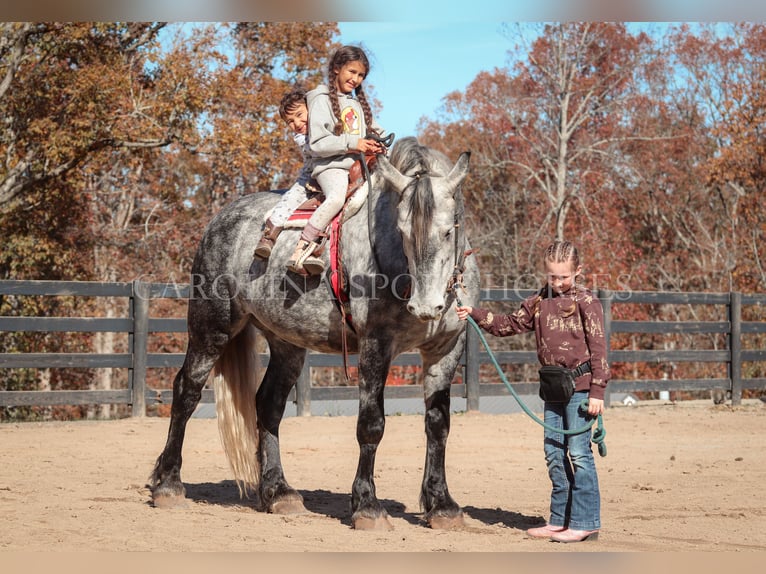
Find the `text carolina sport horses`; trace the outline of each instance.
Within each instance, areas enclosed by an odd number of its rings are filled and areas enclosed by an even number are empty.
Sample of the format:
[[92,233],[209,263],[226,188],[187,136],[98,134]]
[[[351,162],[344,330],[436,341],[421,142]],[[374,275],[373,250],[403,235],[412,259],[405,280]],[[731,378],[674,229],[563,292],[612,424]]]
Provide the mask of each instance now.
[[[463,523],[462,510],[449,494],[445,474],[445,453],[450,424],[450,386],[464,348],[465,326],[451,310],[456,296],[450,287],[454,270],[462,271],[461,301],[475,306],[479,295],[479,272],[463,233],[464,211],[461,184],[468,172],[469,152],[464,152],[453,166],[446,156],[407,137],[393,145],[389,159],[381,155],[371,176],[367,201],[372,203],[348,219],[342,227],[341,248],[349,299],[347,307],[353,326],[344,330],[341,311],[331,292],[328,276],[307,278],[285,270],[297,238],[297,231],[283,230],[268,261],[251,260],[265,216],[279,198],[277,193],[258,193],[242,197],[219,212],[206,229],[192,266],[192,292],[188,304],[188,345],[185,360],[174,381],[168,440],[151,477],[154,505],[169,506],[184,502],[185,491],[180,475],[185,427],[197,404],[210,372],[214,373],[218,420],[224,447],[241,490],[255,490],[262,510],[277,513],[306,512],[301,495],[287,483],[280,460],[279,428],[289,394],[301,372],[308,349],[329,353],[342,353],[344,333],[348,352],[358,354],[359,400],[357,435],[360,451],[351,497],[352,525],[359,529],[390,528],[388,517],[377,498],[374,477],[375,454],[384,432],[384,386],[391,362],[398,354],[418,348],[421,353],[425,407],[426,456],[420,501],[427,521],[433,527],[450,528]],[[254,337],[259,330],[267,340],[270,354],[267,368],[259,386]]]

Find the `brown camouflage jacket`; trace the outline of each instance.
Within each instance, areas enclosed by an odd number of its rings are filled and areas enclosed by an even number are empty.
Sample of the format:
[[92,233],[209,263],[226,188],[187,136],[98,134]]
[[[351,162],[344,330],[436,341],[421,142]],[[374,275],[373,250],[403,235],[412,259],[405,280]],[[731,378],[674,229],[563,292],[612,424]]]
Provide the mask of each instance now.
[[591,364],[591,373],[585,373],[576,379],[576,391],[588,390],[590,397],[603,399],[607,383],[611,376],[608,363],[604,325],[603,308],[600,301],[586,288],[579,286],[574,287],[564,294],[558,295],[547,286],[523,301],[519,309],[511,314],[494,314],[485,309],[475,308],[470,315],[482,329],[495,336],[507,336],[530,332],[535,332],[538,359],[542,365],[558,365],[573,369],[588,360]]

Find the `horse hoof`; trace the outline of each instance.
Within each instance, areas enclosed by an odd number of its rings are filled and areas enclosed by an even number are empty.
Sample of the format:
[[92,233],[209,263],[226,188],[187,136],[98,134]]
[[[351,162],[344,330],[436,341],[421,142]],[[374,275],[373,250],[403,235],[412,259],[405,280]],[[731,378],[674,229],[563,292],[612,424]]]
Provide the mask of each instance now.
[[363,516],[361,516],[353,520],[353,526],[355,530],[374,531],[391,531],[394,529],[387,516],[383,516],[374,518]]
[[448,516],[440,515],[429,518],[428,523],[431,528],[437,530],[458,530],[465,527],[464,519],[462,513],[455,516]]
[[287,496],[272,503],[270,507],[270,512],[274,514],[285,515],[304,514],[308,512],[303,503],[302,497],[298,495]]
[[184,508],[189,508],[188,500],[182,495],[159,495],[152,498],[154,507],[163,509]]

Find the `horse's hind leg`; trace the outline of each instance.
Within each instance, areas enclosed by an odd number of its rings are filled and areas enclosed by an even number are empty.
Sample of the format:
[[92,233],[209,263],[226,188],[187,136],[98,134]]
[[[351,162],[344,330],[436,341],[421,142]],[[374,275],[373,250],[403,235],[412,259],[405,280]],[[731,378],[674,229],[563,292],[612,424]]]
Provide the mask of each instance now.
[[279,514],[293,514],[306,512],[301,495],[289,485],[285,477],[281,461],[279,439],[279,427],[284,414],[288,395],[300,374],[306,357],[306,350],[272,337],[268,337],[270,356],[269,363],[256,397],[259,439],[259,460],[261,471],[261,479],[258,486],[260,504],[263,510]]
[[463,335],[458,339],[461,343],[454,346],[450,352],[443,356],[438,353],[432,355],[421,349],[423,361],[425,404],[425,429],[427,440],[426,456],[420,501],[421,507],[425,512],[425,518],[432,528],[445,529],[461,528],[464,524],[462,510],[450,495],[447,487],[445,466],[446,446],[450,428],[450,387],[463,347]]
[[229,339],[228,335],[212,330],[201,337],[191,336],[183,365],[176,375],[173,385],[173,400],[171,408],[170,423],[166,445],[158,458],[153,472],[150,478],[154,505],[160,507],[185,506],[185,489],[181,479],[182,449],[186,426],[201,398],[202,390],[215,363]]

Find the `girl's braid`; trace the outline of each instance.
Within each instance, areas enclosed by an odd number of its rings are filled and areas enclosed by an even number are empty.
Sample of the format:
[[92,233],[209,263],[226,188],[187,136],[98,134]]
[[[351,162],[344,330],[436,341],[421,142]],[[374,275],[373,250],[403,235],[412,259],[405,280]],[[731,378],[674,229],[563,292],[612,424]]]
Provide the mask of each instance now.
[[[366,75],[369,74],[370,68],[369,60],[363,50],[357,46],[347,45],[338,49],[330,59],[327,69],[329,87],[332,109],[334,115],[337,119],[334,129],[335,136],[342,133],[343,125],[340,117],[341,113],[339,103],[339,95],[336,81],[337,71],[344,65],[349,62],[360,61],[364,66],[366,70]],[[373,119],[371,108],[364,92],[361,84],[355,88],[354,93],[362,108],[366,127],[371,130]],[[362,138],[366,135],[362,133]]]
[[[363,111],[365,123],[368,133],[371,131],[378,132],[372,128],[373,122],[373,118],[371,108],[361,85],[360,85],[355,88],[355,94],[357,98],[361,105]],[[362,134],[362,138],[366,136],[366,134]]]
[[336,122],[334,128],[334,133],[336,136],[341,134],[343,130],[343,125],[340,117],[341,115],[339,103],[339,94],[337,90],[337,85],[335,80],[337,73],[331,70],[330,75],[329,87],[331,104],[333,115],[336,118]]
[[[581,265],[577,248],[571,242],[563,240],[558,240],[547,246],[544,257],[546,262],[557,263],[563,263],[570,262],[572,270],[576,270]],[[577,303],[575,299],[570,308],[562,311],[562,317],[567,318],[573,315],[577,309]],[[575,289],[578,287],[575,282]]]

